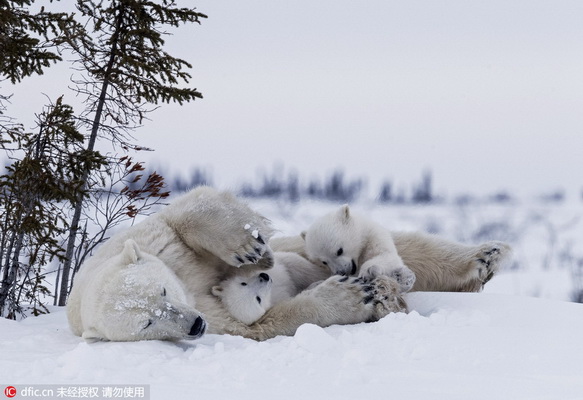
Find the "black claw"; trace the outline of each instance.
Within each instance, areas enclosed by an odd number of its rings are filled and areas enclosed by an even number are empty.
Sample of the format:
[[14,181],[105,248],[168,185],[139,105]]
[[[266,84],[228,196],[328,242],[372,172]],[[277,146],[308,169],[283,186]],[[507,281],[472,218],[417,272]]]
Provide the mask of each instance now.
[[485,260],[480,258],[481,259],[476,260],[479,262],[487,266],[489,265],[489,262]]
[[359,277],[360,278],[355,278],[352,282],[353,284],[360,283],[364,283],[363,279]]
[[264,244],[265,244],[265,242],[261,235],[258,235],[256,239],[259,243]]
[[372,292],[374,290],[374,286],[372,285],[368,285],[363,287],[364,291],[368,293],[368,292]]
[[348,280],[348,276],[345,276],[340,279],[339,278],[339,282],[346,282]]
[[496,247],[494,248],[493,248],[489,251],[485,252],[486,255],[491,255],[499,252],[500,250],[500,249]]
[[494,272],[490,271],[489,273],[483,281],[482,284],[486,284],[489,280],[491,280],[494,275]]
[[257,262],[257,258],[254,256],[250,255],[246,255],[245,258],[250,261],[250,262],[255,263]]
[[366,297],[363,300],[364,304],[368,304],[373,301],[374,298],[375,297],[371,295]]
[[259,248],[254,248],[255,253],[259,256],[261,256],[261,249]]
[[246,263],[245,262],[239,255],[236,255],[235,257],[237,261],[241,263],[242,264]]

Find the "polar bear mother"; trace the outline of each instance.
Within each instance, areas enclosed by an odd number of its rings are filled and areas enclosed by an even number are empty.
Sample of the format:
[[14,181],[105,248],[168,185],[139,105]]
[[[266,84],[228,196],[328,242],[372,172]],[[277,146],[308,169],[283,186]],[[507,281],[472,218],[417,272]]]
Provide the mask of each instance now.
[[[263,340],[280,335],[292,335],[301,324],[310,323],[325,327],[334,324],[349,324],[377,320],[390,312],[405,310],[397,283],[386,277],[379,277],[365,284],[361,280],[330,277],[316,287],[278,304],[268,310],[263,317],[251,325],[247,325],[233,318],[218,298],[211,293],[212,288],[231,276],[269,269],[273,264],[273,253],[268,243],[273,231],[268,220],[228,193],[205,187],[199,187],[178,198],[161,211],[125,231],[113,236],[81,267],[70,294],[67,312],[69,323],[74,333],[95,340],[181,339],[200,335],[206,324],[209,333],[225,333]],[[114,279],[107,274],[119,274],[129,268],[137,276],[144,273],[155,288],[154,292],[162,296],[165,291],[157,285],[159,281],[172,281],[174,275],[186,291],[184,296],[178,296],[180,305],[185,301],[188,308],[176,317],[191,315],[194,320],[182,333],[175,329],[163,329],[169,320],[162,318],[165,310],[156,310],[146,319],[142,302],[147,296],[136,300],[137,292],[125,290],[128,278]],[[176,309],[170,298],[159,303],[169,309]],[[139,299],[140,307],[126,306]],[[101,302],[107,302],[112,307],[97,307]],[[157,326],[156,334],[149,332]],[[197,319],[203,315],[204,323]]]

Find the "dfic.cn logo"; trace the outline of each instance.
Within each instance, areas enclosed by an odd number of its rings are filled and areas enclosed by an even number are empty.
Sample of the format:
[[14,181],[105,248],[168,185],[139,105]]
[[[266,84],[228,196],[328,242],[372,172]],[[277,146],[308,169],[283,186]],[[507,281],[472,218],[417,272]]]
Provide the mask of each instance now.
[[4,393],[6,397],[11,398],[15,397],[17,393],[17,392],[16,388],[12,386],[9,386],[4,389]]

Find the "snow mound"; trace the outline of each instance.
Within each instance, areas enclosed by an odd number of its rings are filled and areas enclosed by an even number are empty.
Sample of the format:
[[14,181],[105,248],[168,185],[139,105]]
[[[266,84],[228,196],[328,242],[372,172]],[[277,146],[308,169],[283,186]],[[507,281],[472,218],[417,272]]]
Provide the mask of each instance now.
[[416,399],[581,399],[583,395],[583,347],[580,342],[583,329],[583,305],[563,302],[492,294],[440,293],[412,293],[406,296],[411,312],[389,315],[378,322],[348,326],[333,326],[325,329],[312,325],[301,326],[294,337],[279,337],[263,342],[225,335],[207,335],[198,341],[117,343],[102,342],[87,344],[68,330],[64,309],[55,308],[51,314],[18,322],[0,319],[0,369],[3,383],[7,385],[30,384],[151,384],[151,399],[273,399],[360,399],[369,397]]

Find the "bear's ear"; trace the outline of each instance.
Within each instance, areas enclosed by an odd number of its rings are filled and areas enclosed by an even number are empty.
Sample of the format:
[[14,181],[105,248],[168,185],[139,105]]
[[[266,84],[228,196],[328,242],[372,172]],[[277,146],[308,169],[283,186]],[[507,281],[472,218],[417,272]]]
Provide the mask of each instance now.
[[349,206],[350,205],[346,204],[342,206],[339,211],[339,216],[341,220],[343,223],[347,223],[350,219],[350,211]]
[[307,231],[302,231],[300,234],[301,238],[305,241],[307,233]]
[[122,254],[125,265],[136,264],[141,257],[141,251],[138,245],[132,239],[128,239],[124,244],[124,248]]
[[221,298],[223,293],[223,288],[220,286],[213,286],[211,290],[211,293],[215,296]]

